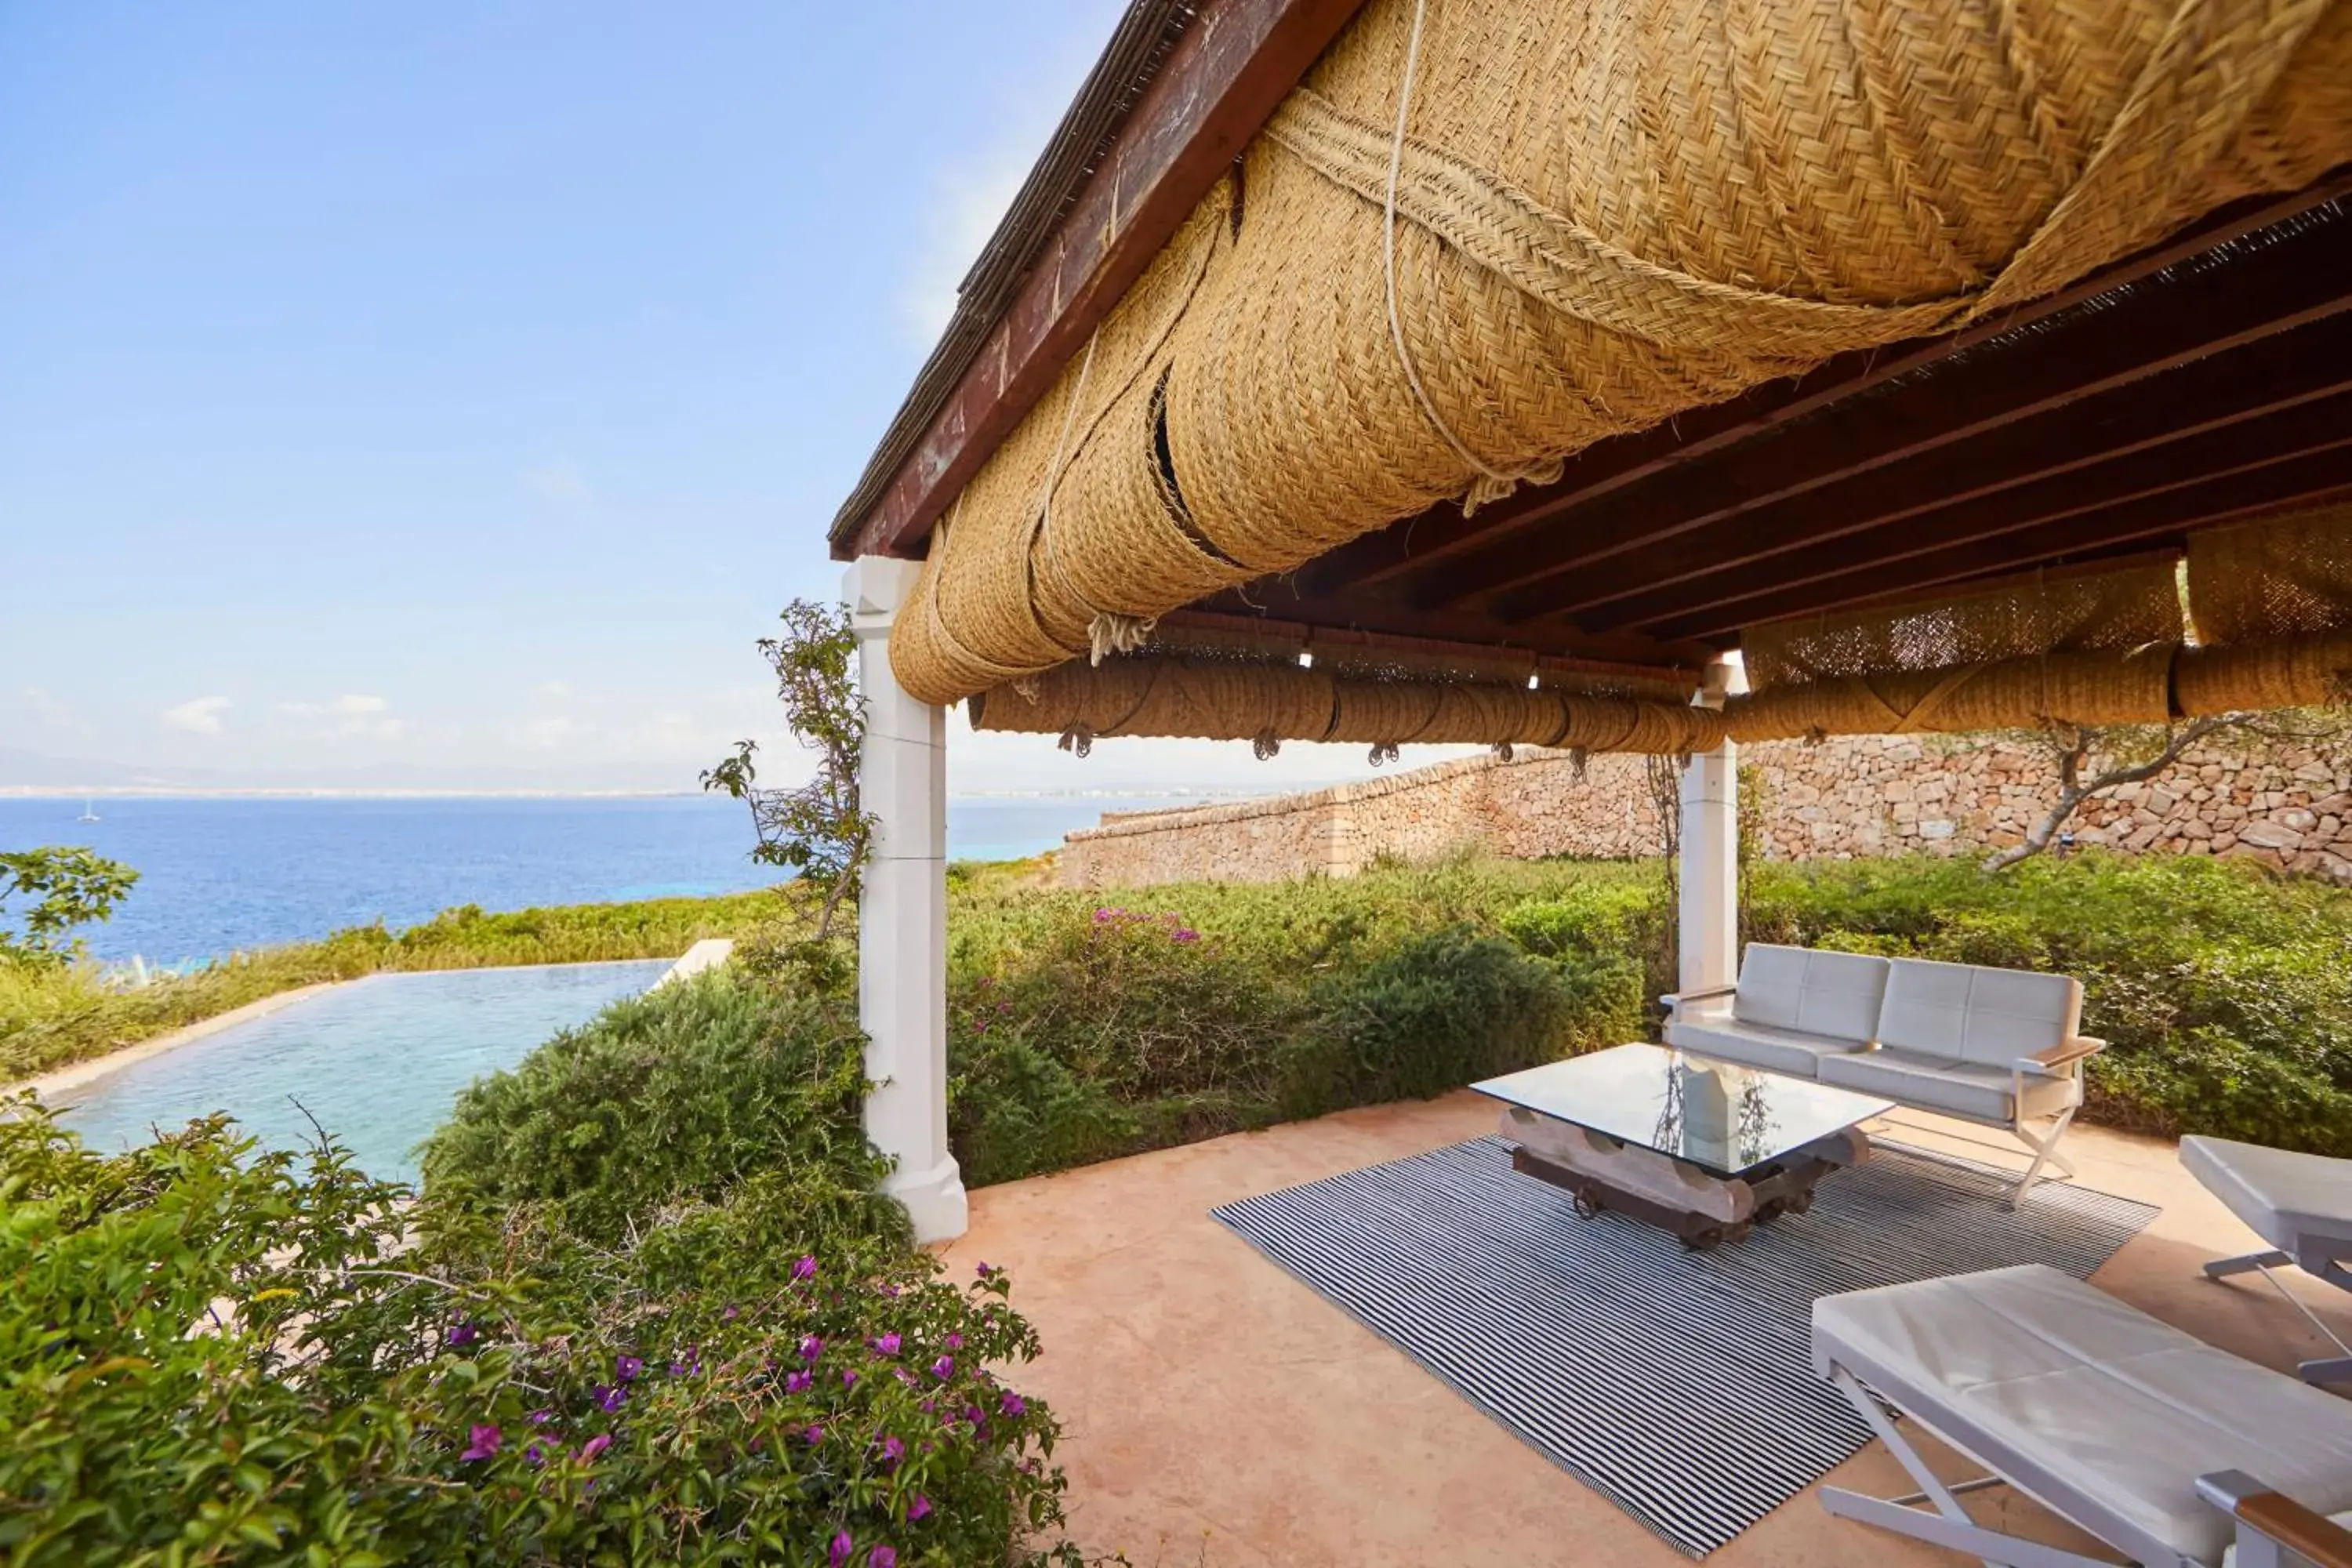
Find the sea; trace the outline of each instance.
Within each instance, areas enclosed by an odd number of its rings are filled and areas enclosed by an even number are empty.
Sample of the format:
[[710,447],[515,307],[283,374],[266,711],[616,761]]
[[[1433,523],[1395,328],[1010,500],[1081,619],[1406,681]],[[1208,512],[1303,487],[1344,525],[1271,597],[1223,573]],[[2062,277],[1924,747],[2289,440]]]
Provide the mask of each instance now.
[[[82,822],[82,799],[0,797],[0,850],[79,844],[135,868],[141,879],[110,921],[82,932],[91,952],[101,961],[176,966],[254,948],[304,940],[380,920],[395,930],[467,902],[493,911],[543,905],[720,894],[772,884],[777,874],[748,858],[754,840],[744,807],[732,800],[701,797],[101,797],[87,804],[99,821]],[[1157,802],[1087,796],[951,799],[947,833],[951,858],[1009,859],[1055,847],[1068,830],[1094,826],[1105,809],[1136,809]],[[14,925],[13,908],[0,908],[0,925]]]

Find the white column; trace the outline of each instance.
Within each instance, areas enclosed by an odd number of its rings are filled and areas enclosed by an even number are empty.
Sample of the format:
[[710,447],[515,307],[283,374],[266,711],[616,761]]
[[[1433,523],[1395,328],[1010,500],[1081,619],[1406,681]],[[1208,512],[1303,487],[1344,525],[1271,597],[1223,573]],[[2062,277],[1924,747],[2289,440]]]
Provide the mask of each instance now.
[[883,1190],[905,1203],[919,1242],[952,1239],[967,1228],[967,1197],[947,1139],[946,1050],[945,712],[941,708],[916,700],[898,685],[888,660],[887,637],[896,614],[917,583],[919,563],[866,555],[851,565],[843,585],[857,645],[859,685],[866,706],[866,731],[860,767],[860,802],[877,819],[859,908],[859,1016],[867,1036],[866,1073],[878,1086],[866,1104],[865,1129],[876,1146],[897,1163]]
[[[1679,794],[1679,989],[1684,994],[1735,983],[1738,965],[1738,746],[1727,738],[1717,750],[1692,757],[1682,776]],[[1735,670],[1720,661],[1709,667],[1705,686],[1696,700],[1699,705],[1721,708]]]

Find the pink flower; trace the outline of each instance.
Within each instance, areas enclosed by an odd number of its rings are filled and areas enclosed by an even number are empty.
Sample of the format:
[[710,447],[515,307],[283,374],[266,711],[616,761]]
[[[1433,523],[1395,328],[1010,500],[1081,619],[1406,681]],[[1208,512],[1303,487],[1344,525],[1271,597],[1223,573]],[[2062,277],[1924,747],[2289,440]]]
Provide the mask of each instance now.
[[913,1499],[908,1508],[907,1516],[909,1522],[919,1521],[927,1516],[931,1510],[931,1504],[927,1496],[919,1493]]
[[787,1375],[784,1385],[787,1394],[795,1394],[807,1392],[813,1384],[813,1374],[805,1370],[796,1370]]
[[950,1379],[953,1374],[956,1364],[951,1357],[943,1355],[933,1363],[930,1369],[935,1377],[942,1381]]
[[551,1423],[554,1418],[554,1412],[549,1408],[542,1408],[530,1413],[528,1419],[533,1426],[542,1426]]
[[887,1545],[877,1545],[871,1549],[868,1558],[868,1568],[897,1568],[898,1557],[895,1550]]
[[616,1358],[616,1375],[619,1382],[624,1384],[633,1381],[642,1374],[644,1363],[641,1358],[624,1354]]
[[817,1271],[817,1261],[813,1255],[803,1255],[794,1262],[792,1271],[794,1280],[803,1281],[813,1279]]
[[738,1320],[740,1311],[737,1306],[730,1304],[723,1311],[721,1315],[724,1321],[732,1321]]
[[1003,1414],[1009,1417],[1018,1417],[1026,1413],[1025,1402],[1018,1394],[1008,1391],[1001,1398],[1000,1408]]
[[845,1568],[854,1551],[853,1539],[847,1530],[843,1530],[835,1536],[830,1544],[828,1557],[829,1568]]
[[608,1414],[619,1412],[625,1399],[625,1391],[617,1385],[597,1385],[592,1392],[592,1398],[598,1407]]
[[896,1436],[886,1436],[881,1446],[881,1450],[887,1461],[894,1467],[903,1459],[906,1451],[904,1442]]
[[947,1349],[953,1351],[961,1350],[963,1345],[963,1336],[959,1332],[951,1331],[944,1337],[944,1343]]
[[469,1429],[470,1444],[460,1455],[461,1461],[469,1462],[487,1459],[496,1455],[502,1446],[503,1438],[501,1430],[497,1425],[474,1425]]
[[824,1349],[824,1340],[814,1334],[803,1337],[799,1345],[799,1352],[803,1361],[813,1364],[819,1359]]
[[1002,1271],[994,1266],[983,1261],[978,1264],[976,1269],[977,1277],[982,1279],[986,1279]]
[[1197,943],[1201,939],[1201,933],[1190,928],[1183,928],[1171,932],[1171,941],[1181,944]]
[[590,1438],[582,1447],[579,1454],[580,1463],[592,1463],[609,1447],[612,1440],[609,1434],[599,1434]]
[[460,1321],[447,1330],[446,1342],[451,1348],[463,1348],[475,1342],[479,1337],[478,1328],[469,1321]]
[[812,1446],[821,1445],[824,1438],[825,1430],[821,1424],[811,1423],[804,1430],[805,1440]]
[[874,1348],[880,1355],[894,1356],[899,1352],[902,1342],[901,1336],[893,1330],[881,1335],[874,1342]]
[[846,1388],[854,1386],[859,1375],[853,1370],[844,1369],[841,1374],[843,1386]]

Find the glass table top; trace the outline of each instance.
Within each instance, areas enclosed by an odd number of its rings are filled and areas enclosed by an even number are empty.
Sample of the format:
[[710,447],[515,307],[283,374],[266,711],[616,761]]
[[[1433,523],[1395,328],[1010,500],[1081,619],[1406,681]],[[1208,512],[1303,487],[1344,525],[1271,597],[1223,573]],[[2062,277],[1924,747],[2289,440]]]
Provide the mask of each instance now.
[[1474,1090],[1542,1115],[1669,1155],[1724,1179],[1739,1176],[1811,1142],[1891,1110],[1894,1102],[1803,1079],[1727,1064],[1656,1045],[1629,1044],[1472,1084]]

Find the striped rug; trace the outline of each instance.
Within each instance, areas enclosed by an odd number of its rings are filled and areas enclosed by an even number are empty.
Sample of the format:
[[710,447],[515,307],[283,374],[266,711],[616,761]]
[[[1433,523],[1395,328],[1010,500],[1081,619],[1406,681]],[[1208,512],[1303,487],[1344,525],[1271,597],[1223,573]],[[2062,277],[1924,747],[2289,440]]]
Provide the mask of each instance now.
[[2154,1207],[2067,1184],[2043,1184],[2020,1211],[2006,1205],[2007,1179],[1984,1166],[1881,1143],[1867,1164],[1826,1177],[1809,1215],[1787,1216],[1708,1253],[1688,1253],[1670,1236],[1612,1215],[1578,1219],[1565,1192],[1512,1171],[1507,1144],[1489,1138],[1364,1168],[1224,1205],[1213,1215],[1279,1265],[1391,1342],[1563,1468],[1616,1502],[1665,1542],[1695,1558],[1719,1547],[1861,1447],[1868,1429],[1810,1366],[1810,1305],[1823,1294],[2034,1261],[2085,1278],[2157,1215]]

